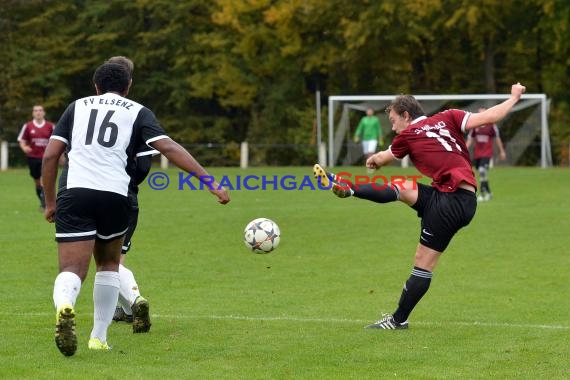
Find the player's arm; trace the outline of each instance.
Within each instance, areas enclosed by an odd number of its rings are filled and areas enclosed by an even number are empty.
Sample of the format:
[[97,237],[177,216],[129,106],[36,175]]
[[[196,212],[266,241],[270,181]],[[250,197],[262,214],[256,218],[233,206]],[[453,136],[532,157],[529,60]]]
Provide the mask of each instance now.
[[473,142],[473,138],[471,134],[472,133],[470,133],[467,138],[466,145],[466,146],[468,150],[471,146]]
[[360,134],[362,133],[363,127],[363,119],[361,119],[354,134],[353,139],[354,142],[357,143],[360,141]]
[[26,155],[31,152],[32,148],[27,139],[27,134],[26,125],[24,124],[18,137],[18,142],[21,149]]
[[213,178],[187,150],[171,139],[167,137],[149,143],[153,146],[152,147],[161,152],[167,159],[175,164],[175,165],[189,173],[193,173],[199,180],[207,184],[210,192],[217,197],[219,202],[223,204],[229,203],[230,199],[228,191],[215,182],[210,182],[210,179]]
[[518,83],[513,85],[512,85],[510,98],[501,103],[487,109],[482,112],[471,114],[465,126],[465,131],[470,130],[486,124],[495,124],[501,120],[510,112],[512,108],[519,100],[522,95],[526,90],[526,87]]
[[56,201],[56,183],[59,160],[66,148],[66,144],[60,140],[51,138],[49,141],[44,154],[42,162],[42,174],[41,179],[44,190],[45,204],[45,217],[48,222],[53,222],[54,220]]
[[384,145],[383,132],[379,118],[377,118],[377,125],[378,139],[378,143],[381,148]]
[[376,169],[386,165],[390,163],[396,159],[389,149],[387,150],[381,151],[373,155],[367,159],[366,163],[366,167],[372,169]]
[[30,153],[32,149],[30,145],[28,144],[26,140],[20,140],[19,143],[19,145],[21,149],[25,154],[29,154]]
[[498,135],[495,139],[499,152],[499,157],[501,160],[505,160],[506,158],[506,153],[501,139]]

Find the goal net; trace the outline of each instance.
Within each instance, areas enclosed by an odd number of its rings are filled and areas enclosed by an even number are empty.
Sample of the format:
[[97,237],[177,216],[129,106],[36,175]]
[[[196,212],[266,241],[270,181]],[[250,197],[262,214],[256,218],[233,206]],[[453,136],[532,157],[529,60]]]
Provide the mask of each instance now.
[[[549,101],[545,94],[523,94],[520,101],[515,105],[507,117],[498,124],[500,134],[508,159],[504,162],[499,162],[495,159],[495,164],[506,165],[517,165],[538,166],[545,168],[552,166],[552,159],[549,130],[547,117]],[[352,142],[352,137],[360,119],[368,108],[372,108],[380,119],[386,144],[381,148],[386,149],[394,135],[384,110],[395,96],[379,95],[377,96],[330,96],[328,103],[328,166],[361,164],[363,155],[361,145]],[[488,108],[509,98],[507,94],[472,94],[470,95],[416,95],[415,97],[421,104],[426,114],[430,115],[445,109],[452,108],[461,109],[472,112],[477,112],[480,107]]]

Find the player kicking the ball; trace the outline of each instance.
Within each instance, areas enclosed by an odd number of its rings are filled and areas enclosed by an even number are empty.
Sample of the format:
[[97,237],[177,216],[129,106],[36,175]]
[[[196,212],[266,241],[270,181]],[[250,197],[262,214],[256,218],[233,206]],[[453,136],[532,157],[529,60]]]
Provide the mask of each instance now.
[[475,214],[477,205],[476,192],[477,183],[472,170],[469,155],[463,135],[473,129],[483,125],[496,123],[507,115],[525,91],[525,87],[519,83],[512,85],[510,99],[478,113],[471,113],[456,109],[450,109],[427,117],[420,104],[412,95],[397,96],[386,109],[393,130],[397,135],[388,149],[374,154],[365,162],[368,169],[377,169],[408,155],[418,171],[433,180],[430,186],[409,181],[383,186],[368,184],[355,186],[347,183],[318,165],[314,165],[314,175],[322,186],[329,188],[340,198],[355,197],[381,203],[400,201],[413,208],[421,219],[421,230],[418,244],[415,252],[414,267],[404,286],[397,308],[393,314],[385,314],[376,322],[365,327],[375,329],[408,329],[408,317],[429,288],[434,270],[440,257],[456,233],[463,227],[469,224]]

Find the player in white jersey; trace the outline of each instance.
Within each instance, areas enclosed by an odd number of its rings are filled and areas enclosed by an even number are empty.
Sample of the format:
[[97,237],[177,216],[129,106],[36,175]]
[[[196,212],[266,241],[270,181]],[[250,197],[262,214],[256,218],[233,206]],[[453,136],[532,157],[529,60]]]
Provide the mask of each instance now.
[[[123,66],[113,63],[105,63],[96,70],[93,79],[97,95],[79,99],[70,104],[61,117],[49,141],[43,160],[42,174],[46,201],[45,216],[47,221],[56,223],[56,240],[58,244],[59,273],[55,280],[53,295],[56,311],[56,327],[55,342],[61,353],[67,356],[73,355],[77,349],[77,338],[75,330],[75,303],[88,270],[92,254],[96,264],[95,282],[93,291],[94,321],[88,347],[95,350],[108,350],[107,330],[114,313],[120,285],[118,270],[123,239],[128,226],[129,204],[127,197],[130,180],[132,175],[129,163],[135,159],[138,147],[145,143],[160,152],[181,169],[193,174],[199,180],[209,181],[211,177],[191,154],[167,136],[150,110],[126,97],[131,83],[129,74]],[[208,188],[222,205],[230,201],[228,192],[214,181]],[[65,150],[68,160],[61,177],[56,201],[56,184],[58,161]]]

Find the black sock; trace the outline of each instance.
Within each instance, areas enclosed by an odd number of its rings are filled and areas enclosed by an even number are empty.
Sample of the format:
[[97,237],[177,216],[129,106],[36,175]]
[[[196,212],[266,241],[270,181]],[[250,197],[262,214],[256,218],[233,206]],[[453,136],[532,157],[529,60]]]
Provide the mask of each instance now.
[[398,307],[393,316],[396,322],[401,323],[407,320],[409,315],[417,304],[428,290],[429,288],[432,276],[432,272],[416,267],[413,268],[410,278],[406,282],[399,302]]
[[45,207],[45,200],[43,191],[43,187],[41,186],[37,186],[36,189],[36,193],[40,201],[41,206],[44,207]]
[[397,187],[390,184],[361,184],[363,185],[353,186],[354,196],[359,198],[369,200],[378,203],[386,203],[395,201],[399,199],[399,191]]
[[485,181],[481,181],[481,192],[484,193],[490,193],[490,190],[489,185],[487,180],[483,180]]

